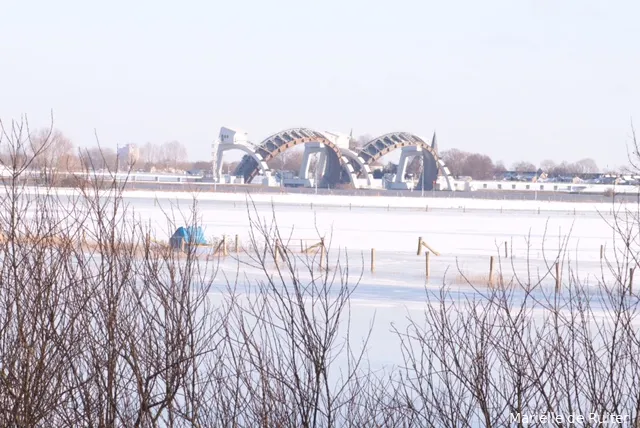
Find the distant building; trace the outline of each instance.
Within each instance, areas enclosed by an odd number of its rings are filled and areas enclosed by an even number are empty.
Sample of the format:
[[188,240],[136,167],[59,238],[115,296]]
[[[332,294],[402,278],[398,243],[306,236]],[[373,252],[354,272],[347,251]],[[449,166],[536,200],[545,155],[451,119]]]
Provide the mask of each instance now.
[[118,157],[118,168],[120,169],[129,167],[138,161],[140,156],[139,149],[136,145],[132,144],[128,144],[123,147],[119,148],[117,153]]

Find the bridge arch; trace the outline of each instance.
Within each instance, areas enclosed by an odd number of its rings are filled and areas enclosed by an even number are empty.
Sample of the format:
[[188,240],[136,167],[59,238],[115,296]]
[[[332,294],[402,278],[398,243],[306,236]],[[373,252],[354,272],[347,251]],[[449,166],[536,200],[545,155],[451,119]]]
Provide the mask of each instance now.
[[347,148],[341,148],[341,152],[344,158],[345,157],[348,164],[350,164],[351,168],[347,167],[346,172],[348,176],[348,180],[355,186],[356,185],[355,180],[358,178],[365,178],[368,187],[372,186],[373,182],[373,176],[371,173],[369,165],[365,161],[357,152]]
[[224,151],[235,150],[240,150],[246,153],[243,157],[250,157],[260,171],[264,173],[268,168],[266,164],[260,155],[253,151],[252,148],[244,144],[232,144],[220,145],[218,149],[218,157],[217,155],[218,163],[216,166],[216,176],[220,177],[222,172],[223,164],[222,160]]
[[[339,183],[342,170],[346,168],[346,160],[343,156],[339,147],[326,137],[323,133],[307,128],[291,128],[274,134],[262,141],[259,145],[255,147],[255,156],[245,155],[235,171],[235,175],[244,177],[246,183],[250,183],[255,177],[261,169],[258,159],[262,159],[265,164],[281,153],[295,146],[313,142],[323,144],[327,148],[326,155],[326,169],[319,187],[326,187],[333,186]],[[269,171],[268,167],[263,172]]]
[[358,153],[358,157],[362,158],[367,165],[371,165],[385,155],[395,150],[405,147],[420,147],[423,152],[425,163],[423,173],[426,177],[421,177],[420,183],[425,182],[430,186],[437,178],[440,171],[444,176],[450,190],[454,189],[451,175],[443,160],[438,156],[435,134],[430,144],[413,134],[405,132],[393,132],[377,137],[366,144]]

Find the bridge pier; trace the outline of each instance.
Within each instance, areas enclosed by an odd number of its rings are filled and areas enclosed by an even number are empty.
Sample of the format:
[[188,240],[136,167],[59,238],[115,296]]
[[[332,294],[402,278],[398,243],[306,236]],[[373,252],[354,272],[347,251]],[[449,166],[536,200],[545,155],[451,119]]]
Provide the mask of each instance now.
[[[395,190],[408,190],[414,188],[413,183],[407,182],[405,178],[407,167],[412,159],[418,156],[422,156],[423,165],[426,165],[427,160],[427,156],[425,156],[425,151],[419,146],[409,146],[401,148],[401,154],[397,169],[395,178],[390,187]],[[427,188],[426,183],[425,184],[425,188]]]
[[217,140],[212,145],[212,160],[213,176],[214,182],[219,182],[222,175],[223,161],[223,155],[225,151],[234,150],[241,150],[251,157],[257,164],[262,173],[266,175],[265,173],[268,169],[267,163],[265,162],[260,154],[255,152],[255,149],[248,139],[248,133],[238,130],[222,127]]
[[299,174],[299,178],[306,181],[305,187],[312,187],[311,182],[312,179],[309,172],[311,164],[311,156],[318,153],[319,155],[313,180],[320,180],[325,173],[326,167],[326,146],[322,143],[309,143],[305,145],[303,158]]

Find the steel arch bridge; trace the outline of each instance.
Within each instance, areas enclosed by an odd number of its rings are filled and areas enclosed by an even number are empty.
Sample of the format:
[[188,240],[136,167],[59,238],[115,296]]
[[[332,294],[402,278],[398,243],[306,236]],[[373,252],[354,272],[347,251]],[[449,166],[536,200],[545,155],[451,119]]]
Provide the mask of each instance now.
[[[322,144],[327,148],[326,166],[325,173],[319,185],[321,187],[329,187],[340,182],[342,170],[349,167],[348,162],[342,155],[339,147],[322,133],[306,128],[292,128],[272,135],[260,143],[255,149],[255,153],[265,161],[266,163],[281,153],[295,146],[308,143],[317,143]],[[244,176],[245,182],[249,183],[260,172],[260,166],[253,156],[244,155],[235,172],[235,176]]]
[[[428,143],[419,137],[413,134],[405,132],[393,132],[375,138],[363,146],[357,153],[358,157],[364,161],[366,165],[370,166],[382,157],[398,149],[402,149],[406,147],[414,147],[419,149],[423,158],[423,171],[419,181],[419,190],[424,182],[425,190],[431,190],[439,174],[443,175],[447,182],[449,189],[453,189],[451,174],[445,163],[438,155],[436,138],[434,133],[431,143]],[[354,171],[361,179],[363,174],[371,174],[367,171],[363,171],[359,164],[353,164]],[[402,180],[406,168],[406,164],[401,157],[398,174]]]
[[[325,134],[308,128],[293,128],[279,132],[268,137],[255,147],[252,155],[245,155],[235,170],[235,175],[244,177],[245,183],[250,183],[260,172],[264,172],[264,164],[280,154],[293,147],[309,143],[323,144],[326,149],[326,165],[325,172],[319,185],[321,187],[332,187],[341,183],[348,183],[355,186],[356,178],[366,179],[368,184],[372,183],[373,176],[369,167],[383,156],[395,150],[410,147],[417,148],[424,161],[423,177],[421,177],[420,184],[425,183],[425,190],[430,190],[440,173],[445,176],[450,189],[453,189],[448,168],[438,156],[437,151],[435,136],[430,144],[413,134],[405,132],[397,132],[385,134],[372,140],[356,151],[340,147]],[[399,166],[399,180],[403,179],[406,162]],[[261,159],[265,162],[261,164],[256,160]]]

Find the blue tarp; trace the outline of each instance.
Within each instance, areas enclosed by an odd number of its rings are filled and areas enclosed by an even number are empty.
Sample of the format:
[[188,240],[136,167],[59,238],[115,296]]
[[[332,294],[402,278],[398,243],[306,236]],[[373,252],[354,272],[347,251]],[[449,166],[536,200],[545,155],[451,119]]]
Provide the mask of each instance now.
[[206,245],[207,243],[203,230],[200,226],[196,227],[191,226],[186,228],[184,227],[180,227],[175,231],[170,240],[173,247],[180,247],[183,242],[189,244],[202,245]]

